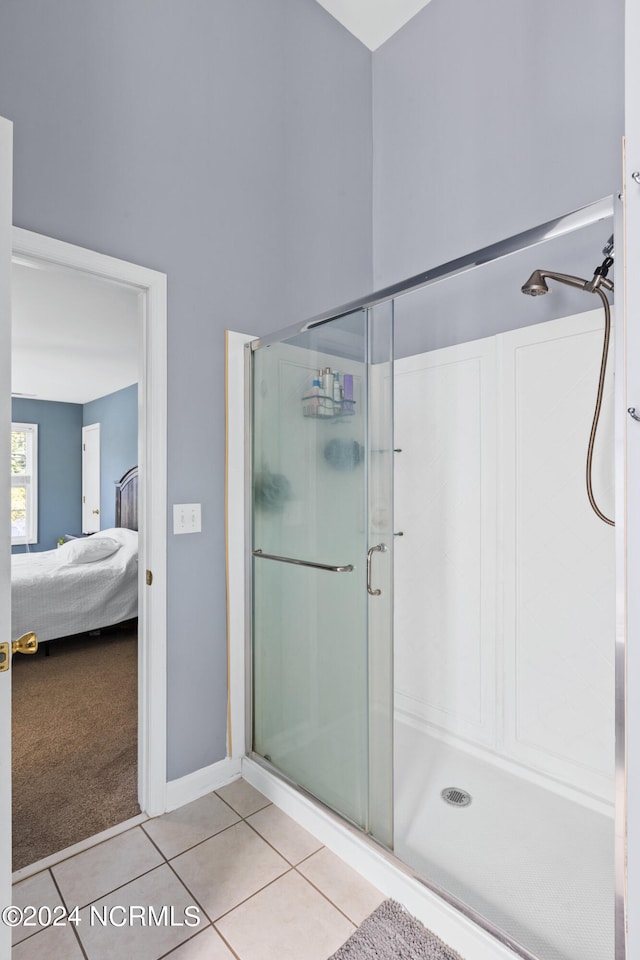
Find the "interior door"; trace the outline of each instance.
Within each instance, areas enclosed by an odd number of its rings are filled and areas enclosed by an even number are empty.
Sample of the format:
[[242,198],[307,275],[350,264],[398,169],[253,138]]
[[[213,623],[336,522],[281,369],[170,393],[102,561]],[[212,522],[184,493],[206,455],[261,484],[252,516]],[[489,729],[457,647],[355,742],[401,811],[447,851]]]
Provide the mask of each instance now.
[[101,529],[100,508],[101,487],[100,482],[100,423],[83,426],[82,434],[82,532],[86,534],[95,533]]
[[[390,593],[391,514],[380,509],[381,483],[371,483],[373,464],[391,463],[392,445],[373,451],[369,395],[372,384],[384,379],[371,376],[372,357],[371,318],[366,310],[361,310],[276,343],[256,346],[252,366],[252,598],[253,750],[305,790],[368,832],[379,807],[370,803],[373,677],[380,688],[380,667],[387,661],[370,637],[370,620],[386,609]],[[369,495],[375,489],[377,503],[373,511]],[[377,699],[374,728],[380,728]],[[386,768],[390,778],[390,754]]]
[[[8,520],[1,525],[0,572],[0,643],[10,643],[10,526],[8,521],[10,506],[9,446],[11,415],[10,393],[11,371],[11,310],[10,291],[12,183],[12,124],[0,116],[0,385],[0,433],[6,469],[0,471],[0,510]],[[11,904],[11,672],[7,670],[0,673],[0,908]],[[9,956],[11,947],[11,929],[0,922],[0,956]],[[5,666],[11,662],[5,658]]]

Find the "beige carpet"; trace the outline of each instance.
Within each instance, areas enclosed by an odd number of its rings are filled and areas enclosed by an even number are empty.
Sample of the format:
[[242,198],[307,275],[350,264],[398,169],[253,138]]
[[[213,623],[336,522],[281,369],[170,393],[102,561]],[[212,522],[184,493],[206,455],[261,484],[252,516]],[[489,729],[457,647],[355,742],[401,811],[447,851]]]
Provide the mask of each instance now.
[[32,656],[14,655],[12,666],[13,730],[13,870],[26,866],[139,813],[137,798],[137,633],[135,623],[103,631],[100,636],[84,636],[52,641],[48,658],[42,649]]

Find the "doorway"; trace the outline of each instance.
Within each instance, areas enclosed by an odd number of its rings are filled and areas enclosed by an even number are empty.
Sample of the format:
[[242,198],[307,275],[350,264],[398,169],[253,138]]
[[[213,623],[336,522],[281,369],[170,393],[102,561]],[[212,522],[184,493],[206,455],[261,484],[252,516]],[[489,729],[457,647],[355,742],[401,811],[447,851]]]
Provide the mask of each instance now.
[[[116,381],[87,401],[84,426],[99,421],[100,397],[111,396],[129,405],[115,417],[121,428],[134,418],[139,426],[128,464],[106,483],[103,474],[99,521],[99,539],[120,528],[114,514],[115,484],[131,467],[139,467],[138,504],[139,508],[138,559],[133,583],[138,597],[138,639],[137,650],[130,616],[124,628],[110,625],[105,633],[84,635],[81,640],[63,642],[60,647],[77,645],[85,653],[102,645],[106,650],[106,663],[119,657],[109,657],[110,644],[129,648],[130,665],[137,674],[137,705],[133,706],[138,745],[132,760],[137,769],[130,793],[135,793],[135,806],[145,815],[155,815],[164,811],[166,779],[165,743],[166,687],[165,549],[166,539],[166,279],[163,274],[16,228],[13,232],[13,261],[24,270],[48,275],[61,284],[95,285],[131,307],[134,327],[133,344],[137,373],[124,373],[124,379],[133,381],[123,385]],[[66,541],[60,550],[78,548],[83,530],[81,503],[77,502],[78,522],[58,531],[57,539]],[[51,365],[59,379],[73,377],[69,347],[66,354]],[[116,830],[119,823],[132,815],[130,803],[119,816],[117,802],[106,825]],[[106,352],[97,346],[93,374],[106,371]],[[91,364],[79,362],[78,379],[92,377]],[[20,879],[32,872],[34,864],[18,863]],[[41,541],[39,554],[59,545]],[[57,640],[51,646],[54,662]],[[112,445],[123,446],[116,437]],[[82,471],[80,465],[78,483],[80,488]],[[106,438],[103,424],[103,452]],[[47,852],[53,857],[59,848]],[[94,828],[85,836],[96,835]],[[32,392],[15,388],[18,393]]]

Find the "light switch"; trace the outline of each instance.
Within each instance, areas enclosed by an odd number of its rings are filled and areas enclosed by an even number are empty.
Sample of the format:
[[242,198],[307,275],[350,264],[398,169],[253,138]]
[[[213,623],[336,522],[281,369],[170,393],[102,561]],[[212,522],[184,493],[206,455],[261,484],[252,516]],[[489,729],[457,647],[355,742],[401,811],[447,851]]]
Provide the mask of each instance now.
[[173,504],[173,530],[174,534],[196,533],[201,531],[201,503],[194,504]]

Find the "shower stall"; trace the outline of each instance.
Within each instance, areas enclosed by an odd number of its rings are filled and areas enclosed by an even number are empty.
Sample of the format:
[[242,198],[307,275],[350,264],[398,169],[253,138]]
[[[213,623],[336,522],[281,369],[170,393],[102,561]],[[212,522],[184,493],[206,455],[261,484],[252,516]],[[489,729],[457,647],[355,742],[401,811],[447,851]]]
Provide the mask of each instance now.
[[613,263],[614,204],[607,199],[420,275],[358,303],[248,344],[248,675],[247,756],[348,823],[384,855],[521,957],[542,960],[617,960],[614,927],[620,920],[621,863],[615,861],[616,743],[622,736],[621,676],[616,674],[616,433],[613,398],[616,357]]

